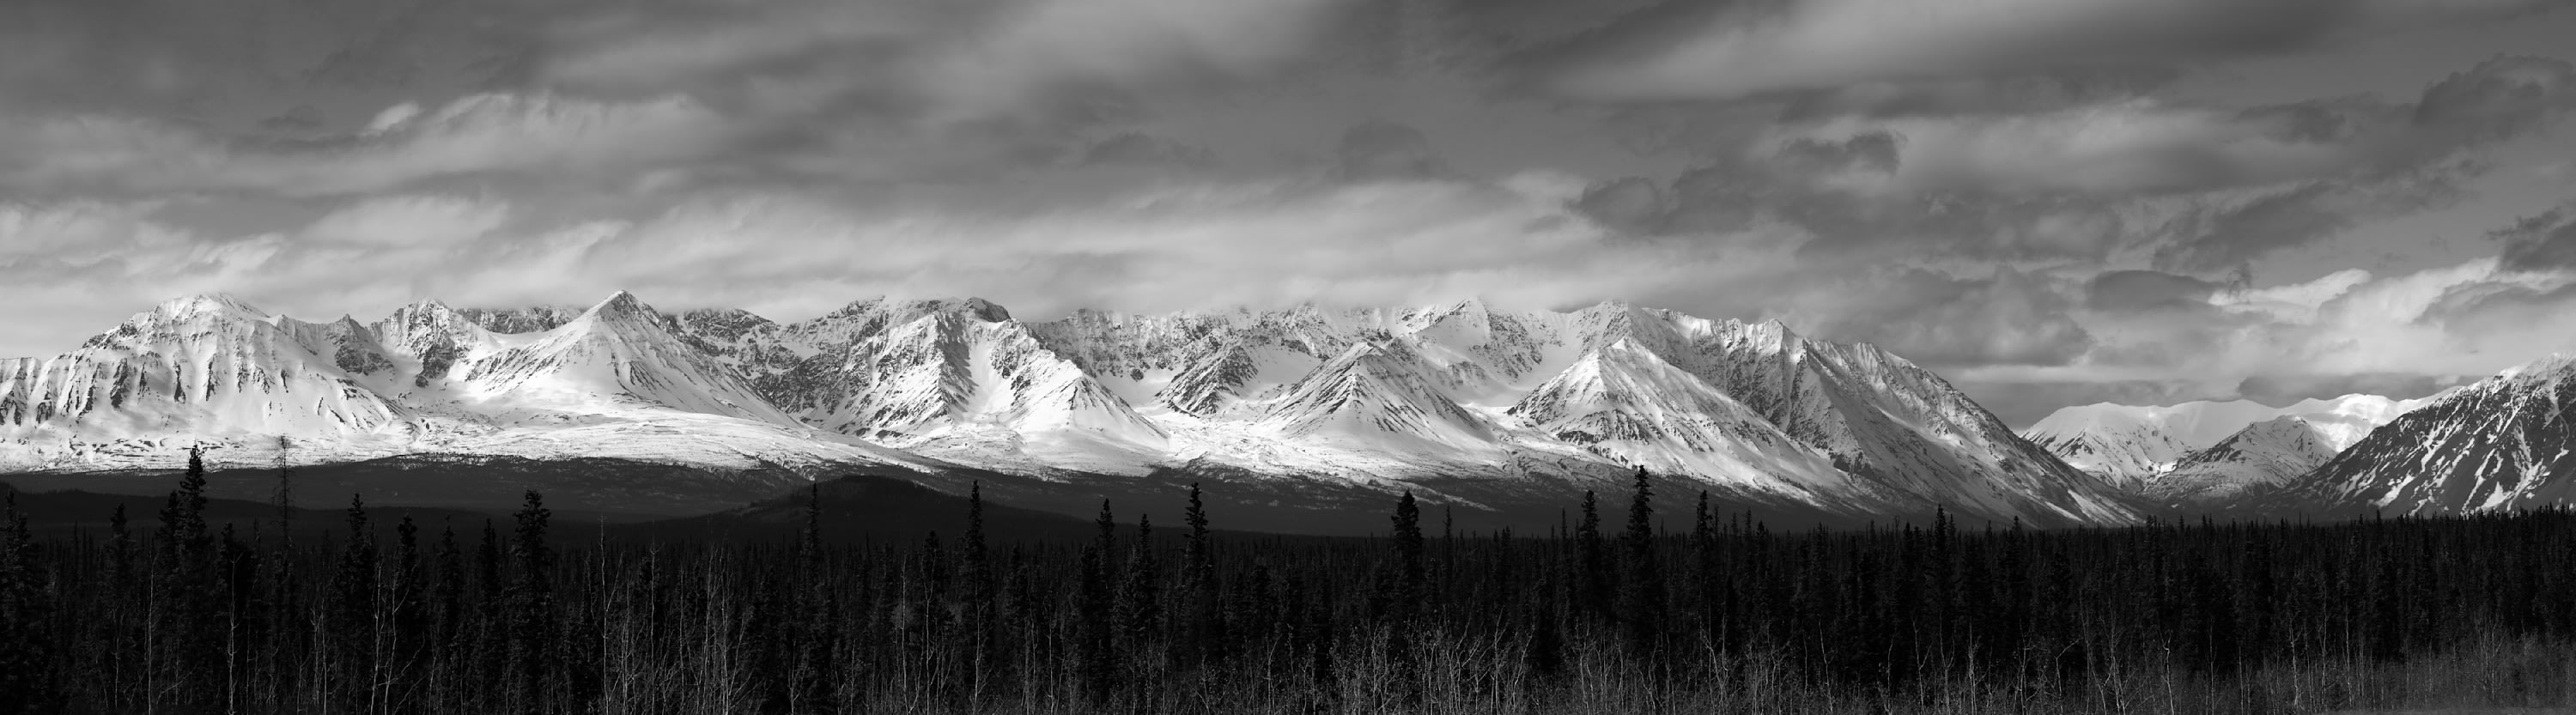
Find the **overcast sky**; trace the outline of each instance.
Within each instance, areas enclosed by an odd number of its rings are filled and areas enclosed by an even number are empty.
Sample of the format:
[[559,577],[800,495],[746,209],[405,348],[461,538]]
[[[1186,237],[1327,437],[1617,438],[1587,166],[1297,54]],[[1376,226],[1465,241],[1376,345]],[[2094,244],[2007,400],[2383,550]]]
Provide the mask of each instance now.
[[1415,304],[1479,296],[1510,306],[1565,308],[1613,298],[1715,318],[1777,318],[1814,337],[1874,342],[1940,371],[2018,427],[2066,404],[2248,397],[2275,403],[2360,390],[2410,398],[2576,344],[2576,9],[2528,0],[871,0],[4,0],[0,19],[0,355],[53,355],[167,297],[219,291],[304,319],[374,318],[423,297],[460,305],[585,304],[624,288],[665,309],[726,305],[797,320],[865,296],[983,296],[1036,320],[1084,307],[1140,312],[1298,303]]

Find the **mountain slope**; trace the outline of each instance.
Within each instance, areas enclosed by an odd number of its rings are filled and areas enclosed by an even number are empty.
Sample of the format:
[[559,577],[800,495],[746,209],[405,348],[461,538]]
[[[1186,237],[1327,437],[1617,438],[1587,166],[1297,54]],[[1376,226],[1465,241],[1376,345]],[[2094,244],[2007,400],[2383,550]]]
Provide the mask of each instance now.
[[2560,356],[2538,361],[2448,393],[2384,425],[2316,469],[2260,497],[2254,508],[2277,512],[2321,510],[2333,513],[2443,514],[2576,504],[2576,393],[2576,359]]
[[2249,489],[2277,484],[2308,472],[2332,459],[2343,445],[2304,418],[2287,416],[2252,424],[2207,449],[2196,451],[2164,470],[2146,478],[2142,490],[2147,496],[2168,503],[2220,501],[2231,498]]

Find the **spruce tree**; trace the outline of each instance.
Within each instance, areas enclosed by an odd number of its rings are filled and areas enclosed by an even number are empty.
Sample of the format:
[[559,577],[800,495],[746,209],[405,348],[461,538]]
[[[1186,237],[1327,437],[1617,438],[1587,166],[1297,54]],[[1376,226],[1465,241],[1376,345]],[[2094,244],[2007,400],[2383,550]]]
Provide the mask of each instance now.
[[156,533],[159,558],[156,571],[156,624],[147,648],[159,657],[155,667],[160,686],[146,704],[148,709],[187,709],[204,707],[221,688],[208,685],[220,654],[220,640],[211,620],[210,584],[207,579],[211,538],[204,518],[206,478],[202,447],[191,446],[187,468],[178,488],[168,495],[161,516],[162,525]]
[[1115,651],[1115,624],[1114,575],[1109,565],[1115,540],[1115,521],[1108,501],[1104,500],[1096,525],[1098,532],[1095,542],[1082,551],[1078,566],[1079,580],[1076,601],[1076,666],[1084,691],[1095,704],[1106,703],[1115,688],[1118,657]]
[[372,704],[369,700],[357,700],[372,691],[360,689],[373,682],[376,602],[378,579],[376,545],[362,498],[353,494],[346,516],[349,538],[341,554],[330,587],[330,608],[324,634],[331,647],[333,672],[341,697],[352,699],[341,702],[340,707],[363,708]]
[[1577,599],[1580,610],[1590,615],[1600,615],[1609,608],[1611,592],[1608,557],[1600,527],[1597,498],[1593,490],[1585,490],[1581,507],[1581,519],[1577,527],[1577,553],[1579,576],[1577,582]]
[[559,669],[556,634],[560,629],[554,605],[552,574],[555,556],[546,538],[551,511],[543,506],[541,494],[532,490],[526,492],[523,508],[514,514],[517,526],[509,548],[514,572],[507,595],[511,629],[509,640],[510,690],[515,708],[526,713],[553,710],[547,701],[554,675]]
[[981,497],[980,481],[970,486],[966,529],[963,538],[961,579],[964,583],[966,596],[971,607],[981,609],[989,606],[994,594],[988,541],[985,532],[984,503]]
[[1664,590],[1654,545],[1655,539],[1652,515],[1650,475],[1642,466],[1635,475],[1633,496],[1626,530],[1622,537],[1626,563],[1621,572],[1621,615],[1632,651],[1643,654],[1653,649],[1665,624],[1664,611]]
[[1225,651],[1225,625],[1215,576],[1214,561],[1210,543],[1209,520],[1204,507],[1200,485],[1194,482],[1190,485],[1185,520],[1189,530],[1183,556],[1182,575],[1188,622],[1186,636],[1190,658],[1197,663],[1212,662],[1222,658]]
[[451,522],[443,525],[441,534],[432,556],[425,615],[429,625],[425,638],[427,647],[432,649],[430,667],[452,674],[463,659],[467,631],[464,620],[469,614],[463,603],[467,586],[465,560]]
[[426,575],[419,547],[418,527],[407,514],[396,525],[397,544],[391,586],[388,590],[393,601],[389,608],[391,624],[389,631],[388,655],[395,657],[399,674],[414,674],[427,654]]
[[1392,518],[1392,535],[1398,561],[1395,590],[1391,597],[1390,615],[1400,620],[1413,614],[1419,607],[1425,593],[1424,537],[1421,530],[1419,505],[1409,490],[1401,496],[1397,503]]
[[1124,625],[1126,645],[1121,649],[1130,655],[1130,661],[1143,664],[1145,654],[1150,653],[1160,638],[1163,610],[1159,577],[1160,568],[1152,548],[1150,515],[1139,514],[1137,543],[1130,556],[1126,582],[1120,596],[1121,610],[1119,621]]

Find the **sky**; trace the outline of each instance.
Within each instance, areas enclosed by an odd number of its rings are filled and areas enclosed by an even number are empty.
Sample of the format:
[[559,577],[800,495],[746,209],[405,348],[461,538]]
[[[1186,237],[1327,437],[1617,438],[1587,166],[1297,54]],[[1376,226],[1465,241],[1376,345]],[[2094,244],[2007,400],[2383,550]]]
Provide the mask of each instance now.
[[217,291],[302,319],[375,318],[422,298],[463,306],[586,304],[627,289],[661,308],[736,307],[791,321],[867,297],[983,296],[1039,321],[1084,308],[1132,312],[1295,305],[1421,305],[1478,297],[1509,307],[1566,309],[1614,299],[1711,318],[1778,319],[1812,338],[1872,342],[1935,370],[2017,427],[2071,404],[2426,394],[2576,346],[2576,12],[2559,0],[734,0],[0,0],[0,326],[0,355],[54,355],[164,299]]

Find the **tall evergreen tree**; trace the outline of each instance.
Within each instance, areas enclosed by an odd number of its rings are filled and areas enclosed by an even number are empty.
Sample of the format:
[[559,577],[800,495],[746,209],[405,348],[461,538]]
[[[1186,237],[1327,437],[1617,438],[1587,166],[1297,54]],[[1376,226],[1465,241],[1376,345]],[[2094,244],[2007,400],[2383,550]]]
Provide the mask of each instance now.
[[1104,500],[1096,525],[1098,533],[1093,544],[1082,550],[1078,566],[1079,579],[1075,613],[1076,665],[1084,691],[1094,703],[1106,703],[1116,687],[1118,657],[1116,651],[1114,575],[1109,565],[1115,540],[1115,523],[1109,502]]
[[1129,560],[1126,583],[1122,589],[1120,622],[1124,625],[1127,645],[1123,650],[1136,662],[1160,639],[1163,611],[1159,577],[1160,568],[1153,550],[1150,515],[1140,514],[1137,532],[1137,541]]
[[549,700],[559,666],[556,634],[560,630],[554,603],[552,571],[556,555],[546,539],[550,514],[538,492],[526,491],[523,508],[514,514],[517,525],[509,548],[514,572],[507,595],[512,630],[509,639],[510,681],[513,709],[531,713],[557,710]]
[[809,484],[799,545],[799,553],[809,568],[817,566],[821,555],[821,540],[820,527],[821,515],[820,482]]
[[1226,625],[1216,582],[1214,557],[1210,543],[1209,520],[1205,510],[1200,484],[1193,482],[1189,488],[1185,522],[1189,530],[1183,555],[1182,578],[1188,620],[1186,638],[1190,657],[1198,663],[1224,658]]
[[1579,573],[1576,582],[1577,600],[1581,610],[1590,615],[1600,616],[1609,609],[1611,594],[1610,563],[1600,526],[1597,497],[1593,490],[1585,490],[1581,507],[1581,517],[1576,530],[1577,566]]
[[324,632],[332,646],[331,654],[337,694],[344,699],[336,707],[364,709],[372,705],[370,684],[374,681],[378,574],[377,569],[377,547],[362,498],[353,494],[346,515],[349,536],[331,581],[329,615]]
[[1621,617],[1632,649],[1641,653],[1653,650],[1666,626],[1663,606],[1665,595],[1656,552],[1650,474],[1641,466],[1634,479],[1633,495],[1626,530],[1622,537],[1625,563],[1620,572]]
[[1419,606],[1425,594],[1426,571],[1424,554],[1425,540],[1421,530],[1419,505],[1411,492],[1407,491],[1399,498],[1391,519],[1391,531],[1398,562],[1398,571],[1394,592],[1391,596],[1390,615],[1400,619],[1411,616]]
[[165,687],[146,702],[147,709],[186,709],[206,707],[221,689],[207,684],[218,666],[220,640],[212,626],[209,575],[211,539],[204,516],[206,479],[202,447],[190,447],[188,465],[178,488],[171,492],[160,515],[162,524],[156,534],[158,558],[154,588],[155,624],[146,647],[159,661],[152,666]]
[[390,620],[386,653],[397,660],[389,665],[406,674],[416,672],[427,655],[426,575],[418,537],[419,528],[407,514],[396,525],[397,544],[394,563],[390,574],[392,582],[386,591],[393,600],[387,609]]

